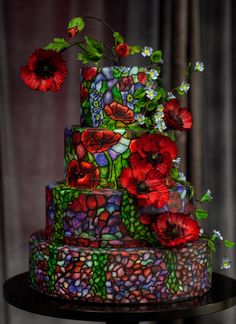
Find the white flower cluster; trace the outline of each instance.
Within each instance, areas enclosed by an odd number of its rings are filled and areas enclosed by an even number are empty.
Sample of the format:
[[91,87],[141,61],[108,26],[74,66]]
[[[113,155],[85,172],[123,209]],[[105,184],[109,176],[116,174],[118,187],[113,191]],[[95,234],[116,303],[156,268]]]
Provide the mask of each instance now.
[[155,128],[159,130],[161,132],[167,128],[164,121],[164,107],[161,103],[159,106],[158,104],[154,117]]

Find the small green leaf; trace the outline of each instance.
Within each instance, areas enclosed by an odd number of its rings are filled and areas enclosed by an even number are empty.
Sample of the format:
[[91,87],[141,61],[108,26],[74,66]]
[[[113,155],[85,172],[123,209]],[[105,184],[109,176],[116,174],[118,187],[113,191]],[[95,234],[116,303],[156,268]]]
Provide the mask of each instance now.
[[161,98],[165,98],[166,97],[166,93],[164,89],[162,87],[158,87],[157,92],[160,98],[163,97]]
[[211,191],[209,190],[207,190],[205,194],[201,196],[199,200],[201,203],[204,202],[210,202],[213,198],[211,195]]
[[185,74],[186,78],[188,78],[190,74],[190,69],[192,65],[192,64],[190,61],[185,69]]
[[76,18],[71,19],[68,25],[68,29],[70,29],[76,27],[77,27],[78,31],[80,32],[84,29],[85,25],[85,24],[84,20],[80,17],[76,17]]
[[170,171],[170,174],[172,178],[173,179],[177,180],[179,175],[179,172],[177,168],[176,167],[172,167]]
[[141,52],[142,51],[142,47],[138,46],[129,46],[130,52],[130,54],[136,54]]
[[77,55],[77,59],[83,63],[83,64],[87,64],[90,60],[90,59],[87,54],[79,53]]
[[139,88],[134,92],[133,97],[136,99],[140,99],[144,97],[146,93],[146,90],[143,88]]
[[86,43],[88,46],[87,51],[89,47],[90,50],[91,48],[91,51],[95,50],[99,52],[100,53],[102,53],[103,49],[103,47],[104,47],[102,42],[100,42],[93,38],[88,36],[85,36],[85,39]]
[[121,35],[120,33],[116,32],[114,32],[113,37],[114,35],[116,45],[122,43],[124,43],[124,39]]
[[69,43],[64,40],[66,39],[60,38],[54,38],[52,43],[50,43],[45,47],[44,48],[44,49],[48,49],[53,50],[57,52],[60,52],[62,49],[67,48],[69,47]]
[[208,245],[213,253],[214,252],[216,251],[216,250],[214,242],[212,242],[209,238],[208,243]]
[[156,51],[152,53],[150,58],[152,63],[158,63],[160,62],[162,58],[162,54],[161,50],[157,50],[159,51]]
[[224,242],[225,247],[230,248],[231,248],[235,246],[235,243],[231,241],[225,239]]
[[195,211],[195,215],[198,220],[206,219],[208,216],[208,212],[206,210],[200,209],[196,209]]

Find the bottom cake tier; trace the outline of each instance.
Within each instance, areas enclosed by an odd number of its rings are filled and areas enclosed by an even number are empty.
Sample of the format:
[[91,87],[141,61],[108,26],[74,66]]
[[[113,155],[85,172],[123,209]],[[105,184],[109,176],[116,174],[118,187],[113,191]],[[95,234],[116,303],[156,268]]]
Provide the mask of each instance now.
[[199,240],[179,249],[165,249],[149,247],[127,248],[94,248],[65,245],[57,246],[47,241],[42,230],[32,235],[30,242],[30,284],[32,288],[44,294],[62,299],[106,303],[161,303],[181,301],[205,294],[211,288],[211,253],[206,240]]

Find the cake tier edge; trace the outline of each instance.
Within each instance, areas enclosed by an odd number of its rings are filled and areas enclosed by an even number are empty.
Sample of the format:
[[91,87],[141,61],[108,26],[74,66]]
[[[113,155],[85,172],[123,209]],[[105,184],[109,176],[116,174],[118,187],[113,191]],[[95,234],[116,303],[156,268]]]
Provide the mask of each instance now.
[[32,235],[30,241],[30,286],[38,292],[61,299],[76,301],[123,304],[130,303],[134,304],[141,303],[162,303],[177,302],[204,295],[211,287],[211,253],[207,241],[199,240],[179,249],[147,248],[143,247],[131,248],[92,248],[64,245],[57,246],[46,240],[44,232],[40,231]]

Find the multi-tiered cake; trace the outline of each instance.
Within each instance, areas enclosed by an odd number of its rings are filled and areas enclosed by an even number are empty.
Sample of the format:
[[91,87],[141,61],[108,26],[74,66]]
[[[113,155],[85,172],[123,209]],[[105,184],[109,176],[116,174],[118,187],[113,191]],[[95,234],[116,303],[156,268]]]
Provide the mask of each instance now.
[[[142,127],[142,115],[136,114],[134,107],[144,107],[144,89],[150,80],[151,69],[135,67],[106,67],[102,68],[83,68],[81,74],[81,100],[82,114],[81,127],[77,126],[68,127],[65,131],[65,173],[63,182],[49,184],[46,189],[46,228],[32,235],[30,242],[30,283],[32,288],[42,293],[63,299],[110,303],[133,303],[172,302],[203,295],[211,287],[211,254],[207,240],[201,239],[197,222],[193,219],[194,207],[190,188],[182,182],[177,182],[173,171],[178,156],[176,144],[167,133],[155,129],[151,131]],[[177,109],[178,101],[171,98],[164,107],[166,119],[170,126],[181,121],[185,110],[179,115],[172,112]]]

